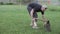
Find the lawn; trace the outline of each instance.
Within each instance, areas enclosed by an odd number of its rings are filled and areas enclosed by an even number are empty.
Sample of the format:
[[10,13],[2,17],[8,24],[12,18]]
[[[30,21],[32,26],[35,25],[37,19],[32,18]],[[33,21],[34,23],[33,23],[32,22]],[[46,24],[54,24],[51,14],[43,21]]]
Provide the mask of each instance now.
[[[38,21],[38,23],[37,23],[39,27],[39,29],[32,29],[30,25],[30,22],[31,20],[27,11],[26,6],[14,5],[0,5],[0,34],[60,34],[60,7],[56,8],[56,11],[49,10],[55,8],[57,6],[53,7],[51,6],[47,7],[50,9],[46,10],[45,15],[50,21],[52,31],[50,32],[46,32],[44,29],[43,22],[42,21]],[[38,16],[41,20],[41,13],[38,13]]]

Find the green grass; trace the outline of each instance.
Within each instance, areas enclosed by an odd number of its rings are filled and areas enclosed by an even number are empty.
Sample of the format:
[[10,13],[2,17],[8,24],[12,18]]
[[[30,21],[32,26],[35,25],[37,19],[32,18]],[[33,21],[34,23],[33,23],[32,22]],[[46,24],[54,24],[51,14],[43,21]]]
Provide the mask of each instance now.
[[[26,6],[12,5],[0,5],[0,34],[60,34],[60,12],[58,11],[54,11],[46,10],[45,14],[46,16],[50,21],[52,31],[51,32],[47,32],[44,30],[43,23],[42,21],[38,21],[38,23],[37,23],[39,27],[39,29],[32,29],[30,26],[30,22],[31,20],[27,11]],[[41,19],[41,13],[38,13],[39,18]],[[51,5],[50,8],[52,8]]]

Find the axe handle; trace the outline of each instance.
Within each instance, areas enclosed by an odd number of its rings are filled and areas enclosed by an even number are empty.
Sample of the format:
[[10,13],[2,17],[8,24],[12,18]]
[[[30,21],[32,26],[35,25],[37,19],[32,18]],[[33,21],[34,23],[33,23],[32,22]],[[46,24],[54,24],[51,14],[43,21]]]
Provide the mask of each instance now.
[[46,22],[48,21],[48,19],[44,19],[34,18],[41,21]]

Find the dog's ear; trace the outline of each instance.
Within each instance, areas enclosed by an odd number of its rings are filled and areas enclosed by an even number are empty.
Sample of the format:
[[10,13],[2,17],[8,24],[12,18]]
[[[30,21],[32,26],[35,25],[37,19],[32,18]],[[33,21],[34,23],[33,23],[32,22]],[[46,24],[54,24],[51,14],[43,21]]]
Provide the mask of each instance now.
[[48,19],[47,24],[50,24],[50,21]]

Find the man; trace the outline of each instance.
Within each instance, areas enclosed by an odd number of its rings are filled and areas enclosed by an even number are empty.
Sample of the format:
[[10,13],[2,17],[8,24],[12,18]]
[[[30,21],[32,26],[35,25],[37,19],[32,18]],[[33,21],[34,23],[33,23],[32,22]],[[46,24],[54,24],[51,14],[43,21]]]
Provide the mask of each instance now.
[[46,5],[42,5],[35,3],[30,3],[27,8],[28,11],[30,15],[32,20],[30,26],[31,24],[32,28],[38,28],[36,23],[38,19],[38,17],[37,12],[41,12],[43,20],[45,20],[44,13],[47,8],[47,6]]

